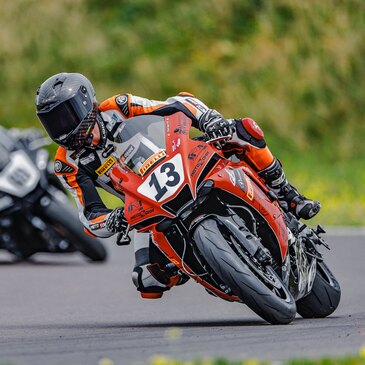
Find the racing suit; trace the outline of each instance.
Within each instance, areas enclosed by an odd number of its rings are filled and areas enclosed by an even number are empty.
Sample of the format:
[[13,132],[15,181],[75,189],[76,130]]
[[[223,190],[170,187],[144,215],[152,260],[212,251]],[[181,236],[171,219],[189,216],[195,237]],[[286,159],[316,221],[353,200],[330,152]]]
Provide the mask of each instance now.
[[[104,122],[101,126],[101,134],[106,137],[102,148],[97,149],[85,147],[77,151],[71,151],[59,146],[55,159],[54,169],[63,184],[72,194],[77,204],[80,219],[84,226],[85,232],[95,237],[107,238],[114,234],[106,229],[106,222],[112,210],[107,208],[102,201],[97,191],[96,186],[102,188],[119,198],[123,200],[124,196],[113,188],[109,174],[115,162],[113,142],[119,126],[127,119],[140,115],[149,114],[164,116],[181,111],[192,119],[194,127],[203,130],[203,125],[211,115],[220,115],[189,93],[182,92],[176,96],[169,98],[165,101],[156,101],[128,94],[122,94],[113,96],[99,104],[99,110]],[[161,262],[164,257],[158,253],[148,233],[141,233],[135,232],[133,237],[136,262],[132,277],[135,284],[143,297],[150,298],[160,297],[163,291],[167,290],[178,281],[174,275],[168,278]],[[257,171],[262,170],[271,165],[274,158],[265,143],[261,129],[251,119],[247,118],[246,123],[240,123],[237,132],[245,146],[244,154]],[[228,154],[234,150],[226,147]],[[238,152],[243,153],[242,149]]]

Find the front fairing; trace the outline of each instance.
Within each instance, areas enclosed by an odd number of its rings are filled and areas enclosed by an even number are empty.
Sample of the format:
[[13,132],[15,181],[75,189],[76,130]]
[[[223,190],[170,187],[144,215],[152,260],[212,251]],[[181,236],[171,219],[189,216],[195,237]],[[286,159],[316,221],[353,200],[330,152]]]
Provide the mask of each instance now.
[[18,198],[22,198],[35,189],[40,179],[40,172],[33,162],[27,155],[24,150],[17,150],[9,153],[9,159],[7,164],[0,173],[0,191],[4,192]]
[[[236,200],[236,204],[246,203],[256,210],[272,229],[280,245],[282,260],[287,256],[287,229],[279,206],[271,201],[267,195],[267,190],[251,172],[240,163],[234,163],[219,156],[216,149],[208,144],[200,141],[192,140],[189,136],[191,120],[181,113],[166,117],[155,117],[149,121],[150,116],[132,118],[121,128],[119,141],[123,146],[116,146],[118,162],[112,171],[110,176],[116,188],[122,190],[125,194],[125,215],[132,227],[142,230],[148,230],[166,217],[174,219],[183,209],[185,203],[197,199],[197,193],[200,186],[209,179],[213,181],[216,189],[230,193]],[[155,152],[148,157],[144,156],[145,161],[139,161],[143,165],[129,164],[130,156],[139,150],[138,142],[131,143],[137,134],[150,140],[156,147]],[[137,161],[141,154],[136,154],[132,156]],[[158,134],[154,139],[150,138],[152,134]]]
[[[116,188],[121,190],[126,194],[125,211],[126,217],[130,224],[140,229],[142,220],[144,223],[142,227],[146,228],[165,217],[173,218],[177,216],[179,208],[186,202],[196,198],[197,187],[202,181],[202,171],[216,153],[214,149],[207,144],[190,139],[189,132],[191,125],[191,120],[182,113],[178,113],[164,118],[152,116],[151,122],[146,116],[129,119],[125,126],[120,129],[119,144],[124,144],[116,147],[116,153],[117,163],[110,176]],[[147,157],[137,153],[130,157],[134,153],[141,150],[139,143],[142,136],[149,139],[156,147],[154,153]],[[143,165],[130,164],[132,158]],[[150,134],[155,134],[153,140]],[[138,139],[133,138],[138,134]],[[216,160],[210,163],[215,164]],[[179,194],[179,199],[175,199]]]
[[279,244],[281,260],[284,261],[288,251],[288,233],[283,214],[277,202],[271,200],[267,193],[267,189],[255,175],[252,171],[238,163],[222,164],[218,163],[216,167],[207,178],[213,180],[216,188],[222,191],[224,196],[228,196],[228,194],[232,197],[232,201],[229,199],[226,200],[227,205],[234,205],[233,201],[240,202],[239,205],[245,205],[255,212],[255,215],[265,221],[270,228],[276,239]]

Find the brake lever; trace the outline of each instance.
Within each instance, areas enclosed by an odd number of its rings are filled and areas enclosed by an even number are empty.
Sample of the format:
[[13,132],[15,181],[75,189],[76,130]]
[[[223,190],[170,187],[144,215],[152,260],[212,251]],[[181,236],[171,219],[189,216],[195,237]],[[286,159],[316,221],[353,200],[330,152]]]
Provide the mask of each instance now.
[[[211,139],[206,140],[205,142],[209,144],[213,144],[217,149],[221,150],[225,143],[231,139],[232,139],[232,135],[228,135],[226,136],[222,136]],[[221,143],[221,141],[224,141],[224,143]]]
[[231,139],[232,137],[232,135],[228,135],[226,136],[222,136],[207,140],[205,142],[210,144],[218,142],[223,140],[227,141]]

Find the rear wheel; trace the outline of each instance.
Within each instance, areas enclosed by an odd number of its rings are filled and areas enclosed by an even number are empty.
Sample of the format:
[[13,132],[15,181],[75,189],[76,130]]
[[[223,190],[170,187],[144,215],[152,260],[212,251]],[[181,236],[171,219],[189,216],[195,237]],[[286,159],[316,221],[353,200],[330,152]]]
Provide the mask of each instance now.
[[242,251],[239,256],[233,247],[234,243],[228,241],[221,232],[222,226],[214,219],[210,218],[205,220],[199,224],[194,233],[194,239],[200,252],[208,264],[219,278],[248,306],[257,314],[271,324],[288,324],[295,318],[296,310],[295,302],[291,294],[274,271],[270,265],[261,265],[253,260],[247,252]]
[[311,292],[305,297],[297,301],[297,312],[304,318],[323,318],[333,313],[338,306],[340,301],[341,293],[340,285],[328,267],[324,262],[317,262],[317,272]]
[[70,242],[75,248],[92,261],[96,261],[100,262],[105,260],[107,256],[106,250],[103,244],[97,239],[89,236],[84,232],[83,227],[79,220],[78,215],[76,210],[66,196],[64,196],[64,200],[60,195],[57,199],[51,198],[48,204],[42,209],[42,218],[56,230],[59,234]]

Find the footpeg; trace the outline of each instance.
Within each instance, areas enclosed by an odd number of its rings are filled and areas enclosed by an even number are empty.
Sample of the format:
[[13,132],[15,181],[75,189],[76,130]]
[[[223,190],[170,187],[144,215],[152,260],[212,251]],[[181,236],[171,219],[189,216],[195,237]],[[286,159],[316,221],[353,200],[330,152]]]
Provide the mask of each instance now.
[[317,228],[315,229],[315,233],[318,235],[325,233],[326,233],[325,229],[320,225],[317,225]]

